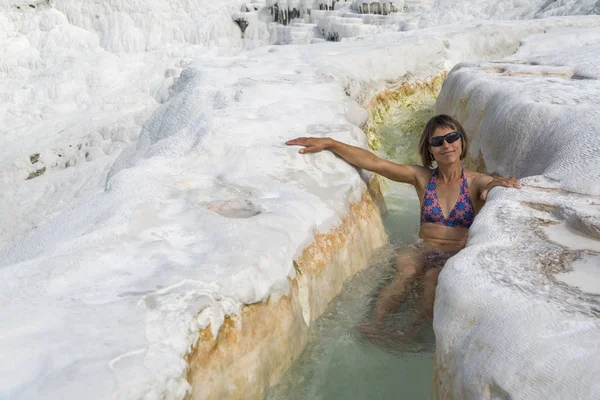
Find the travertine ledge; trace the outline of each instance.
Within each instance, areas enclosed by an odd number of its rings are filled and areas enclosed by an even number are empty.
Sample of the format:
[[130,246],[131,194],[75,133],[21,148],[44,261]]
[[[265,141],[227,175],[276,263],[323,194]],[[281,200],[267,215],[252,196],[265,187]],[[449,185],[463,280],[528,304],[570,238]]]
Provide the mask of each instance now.
[[290,295],[276,298],[270,297],[267,302],[244,306],[239,316],[226,319],[215,339],[208,326],[201,331],[199,342],[187,358],[189,369],[187,378],[193,388],[189,399],[262,399],[267,388],[277,383],[284,372],[301,353],[307,341],[308,325],[324,311],[327,305],[340,291],[345,280],[365,268],[374,250],[385,243],[386,237],[377,203],[383,200],[377,179],[373,179],[359,202],[350,205],[348,214],[340,225],[327,234],[317,235],[314,242],[306,248],[297,260],[298,278],[290,282],[291,288]]
[[600,399],[600,344],[600,280],[600,206],[597,199],[600,194],[600,147],[597,140],[598,134],[600,71],[592,67],[600,57],[600,37],[598,28],[582,28],[543,33],[528,37],[512,57],[492,62],[459,64],[449,73],[437,102],[436,111],[456,116],[471,136],[470,155],[490,172],[521,179],[521,190],[501,188],[493,189],[471,228],[467,247],[449,260],[441,274],[437,288],[434,318],[436,341],[434,391],[437,399]]

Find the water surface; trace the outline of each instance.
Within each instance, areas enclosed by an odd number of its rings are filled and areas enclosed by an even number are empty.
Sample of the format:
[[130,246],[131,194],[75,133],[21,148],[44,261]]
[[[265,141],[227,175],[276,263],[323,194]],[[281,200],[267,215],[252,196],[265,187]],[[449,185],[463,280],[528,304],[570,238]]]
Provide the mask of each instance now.
[[[408,343],[383,344],[360,335],[357,328],[372,318],[372,305],[379,292],[395,275],[394,258],[397,247],[414,242],[419,228],[419,203],[412,186],[388,182],[386,200],[388,212],[384,220],[391,244],[379,250],[372,260],[368,268],[347,281],[340,295],[333,300],[324,314],[312,324],[306,349],[300,357],[286,373],[278,385],[270,390],[267,396],[269,400],[368,399],[430,399],[433,363],[434,336],[430,325],[426,327],[416,339]],[[405,305],[391,315],[386,325],[386,332],[394,332],[406,327],[413,315],[409,306]]]

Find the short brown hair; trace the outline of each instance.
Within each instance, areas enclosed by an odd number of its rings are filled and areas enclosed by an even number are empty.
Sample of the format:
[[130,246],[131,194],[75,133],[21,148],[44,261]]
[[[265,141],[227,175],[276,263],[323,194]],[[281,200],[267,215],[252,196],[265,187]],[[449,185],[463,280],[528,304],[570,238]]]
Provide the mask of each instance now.
[[460,156],[460,160],[464,159],[468,152],[469,142],[464,129],[460,123],[450,116],[441,114],[431,118],[428,122],[424,129],[419,142],[419,152],[423,166],[427,168],[432,168],[432,164],[434,160],[433,154],[429,151],[429,141],[438,128],[445,128],[452,129],[461,134],[462,146],[462,150]]

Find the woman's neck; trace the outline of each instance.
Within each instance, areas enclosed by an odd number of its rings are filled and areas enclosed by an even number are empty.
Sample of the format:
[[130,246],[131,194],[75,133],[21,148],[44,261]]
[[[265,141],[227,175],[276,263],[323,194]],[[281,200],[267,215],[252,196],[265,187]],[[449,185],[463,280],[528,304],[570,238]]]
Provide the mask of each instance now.
[[458,162],[446,165],[438,165],[437,179],[445,183],[454,181],[461,178],[462,172],[462,165]]

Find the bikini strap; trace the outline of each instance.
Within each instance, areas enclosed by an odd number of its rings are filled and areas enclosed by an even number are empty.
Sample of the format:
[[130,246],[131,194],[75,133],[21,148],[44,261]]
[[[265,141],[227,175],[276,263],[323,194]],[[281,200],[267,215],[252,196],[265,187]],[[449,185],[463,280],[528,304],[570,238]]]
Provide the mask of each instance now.
[[468,187],[468,183],[466,175],[464,166],[462,166],[462,171],[461,176],[462,174],[461,185],[461,191],[463,191],[470,199],[470,195]]

